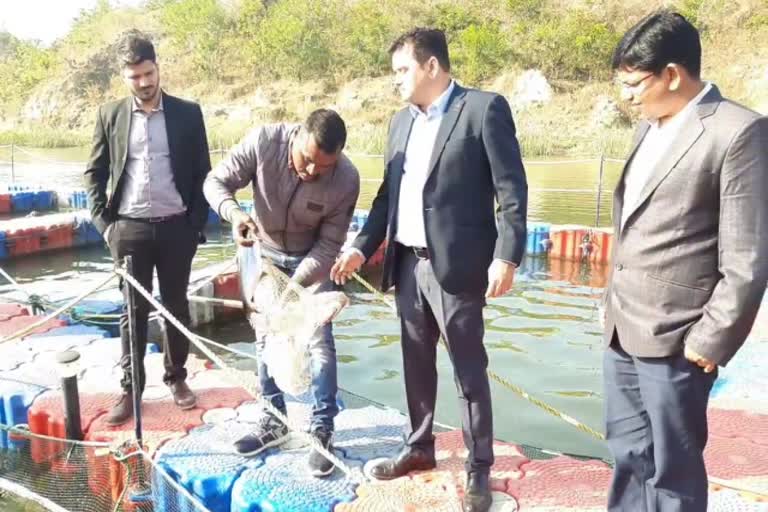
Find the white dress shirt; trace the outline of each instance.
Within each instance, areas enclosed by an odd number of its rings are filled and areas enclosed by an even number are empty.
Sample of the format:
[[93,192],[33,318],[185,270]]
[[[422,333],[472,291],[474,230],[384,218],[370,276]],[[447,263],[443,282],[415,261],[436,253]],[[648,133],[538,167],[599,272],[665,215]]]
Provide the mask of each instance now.
[[707,82],[702,91],[695,97],[679,112],[660,126],[658,121],[651,122],[651,125],[630,163],[624,178],[624,189],[621,227],[623,227],[629,215],[636,207],[642,191],[662,156],[668,151],[697,105],[713,86]]
[[451,95],[456,84],[452,80],[446,90],[423,112],[413,104],[408,107],[414,119],[413,125],[408,140],[405,154],[404,169],[400,186],[398,207],[397,228],[395,235],[395,240],[403,245],[413,247],[427,247],[424,222],[423,203],[423,190],[429,174],[429,164],[436,140],[437,134]]

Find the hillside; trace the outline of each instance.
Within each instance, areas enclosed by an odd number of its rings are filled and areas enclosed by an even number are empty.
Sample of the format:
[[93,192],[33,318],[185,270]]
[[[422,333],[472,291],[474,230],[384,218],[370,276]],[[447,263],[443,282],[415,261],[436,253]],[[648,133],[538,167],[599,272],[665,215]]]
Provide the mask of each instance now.
[[48,146],[87,144],[97,104],[125,94],[115,60],[115,46],[122,32],[136,28],[151,35],[157,46],[163,84],[169,92],[199,101],[204,109],[212,147],[228,147],[255,123],[299,119],[318,105],[337,108],[349,125],[351,150],[380,153],[389,116],[402,105],[392,91],[386,48],[395,35],[417,24],[443,27],[449,35],[454,72],[462,83],[504,93],[512,104],[526,156],[605,154],[619,156],[625,151],[632,120],[617,102],[608,64],[611,51],[623,32],[643,15],[660,6],[672,6],[685,14],[701,28],[704,42],[704,77],[717,83],[726,95],[768,114],[768,3],[764,0],[682,0],[669,3],[655,0],[481,0],[470,2],[430,0],[148,0],[142,8],[114,8],[104,0],[93,11],[84,12],[67,35],[47,49],[0,32],[0,143]]

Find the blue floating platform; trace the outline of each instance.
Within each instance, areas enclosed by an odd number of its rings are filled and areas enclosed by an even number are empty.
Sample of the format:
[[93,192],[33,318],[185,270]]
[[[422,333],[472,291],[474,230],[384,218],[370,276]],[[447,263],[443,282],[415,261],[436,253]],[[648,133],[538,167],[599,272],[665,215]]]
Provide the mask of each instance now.
[[257,469],[249,469],[242,473],[233,486],[231,512],[331,512],[337,504],[350,502],[356,498],[354,490],[356,486],[345,474],[337,470],[329,477],[321,479],[312,476],[307,467],[307,449],[267,456],[264,464]]
[[[46,391],[45,387],[35,384],[17,381],[10,377],[0,377],[0,424],[11,426],[27,423],[27,415],[29,408],[37,396]],[[25,441],[14,440],[12,436],[9,436],[7,431],[0,429],[0,449],[12,449],[22,447]]]
[[[248,469],[260,467],[263,463],[262,458],[245,458],[234,453],[232,447],[234,441],[251,432],[254,426],[234,421],[228,421],[218,424],[209,424],[191,430],[186,437],[169,442],[161,448],[156,457],[157,464],[173,479],[203,503],[211,512],[229,512],[232,498],[232,488],[239,475]],[[188,500],[169,487],[161,473],[156,472],[154,477],[153,498],[155,512],[167,512],[186,511],[189,507]]]

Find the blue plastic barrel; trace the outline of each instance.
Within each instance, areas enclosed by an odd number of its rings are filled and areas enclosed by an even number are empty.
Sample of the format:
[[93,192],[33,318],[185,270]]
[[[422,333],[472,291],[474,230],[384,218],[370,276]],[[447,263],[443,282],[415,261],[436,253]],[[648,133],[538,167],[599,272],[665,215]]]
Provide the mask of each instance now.
[[9,258],[8,257],[8,250],[6,244],[6,233],[4,232],[0,232],[0,260]]
[[12,193],[11,199],[12,209],[15,212],[27,212],[33,210],[33,204],[35,192],[31,192],[17,191]]
[[545,240],[549,240],[550,232],[550,224],[546,223],[533,222],[529,222],[528,226],[526,248],[526,253],[534,255],[546,252],[546,247]]
[[43,211],[51,210],[54,205],[54,197],[52,191],[48,191],[41,190],[32,193],[32,210]]

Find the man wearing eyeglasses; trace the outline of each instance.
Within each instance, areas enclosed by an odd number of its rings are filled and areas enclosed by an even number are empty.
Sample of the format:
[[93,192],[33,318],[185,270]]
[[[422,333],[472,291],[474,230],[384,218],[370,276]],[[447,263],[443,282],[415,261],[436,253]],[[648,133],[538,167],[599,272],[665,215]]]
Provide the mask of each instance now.
[[607,444],[616,461],[608,502],[609,511],[663,511],[698,512],[707,510],[707,477],[703,456],[707,438],[707,402],[719,366],[726,365],[744,342],[752,326],[768,282],[768,119],[721,96],[715,85],[700,80],[701,48],[698,31],[682,15],[662,10],[643,19],[625,35],[615,50],[613,62],[624,98],[641,117],[633,147],[614,196],[615,239],[612,274],[605,297],[605,351],[604,366]]

